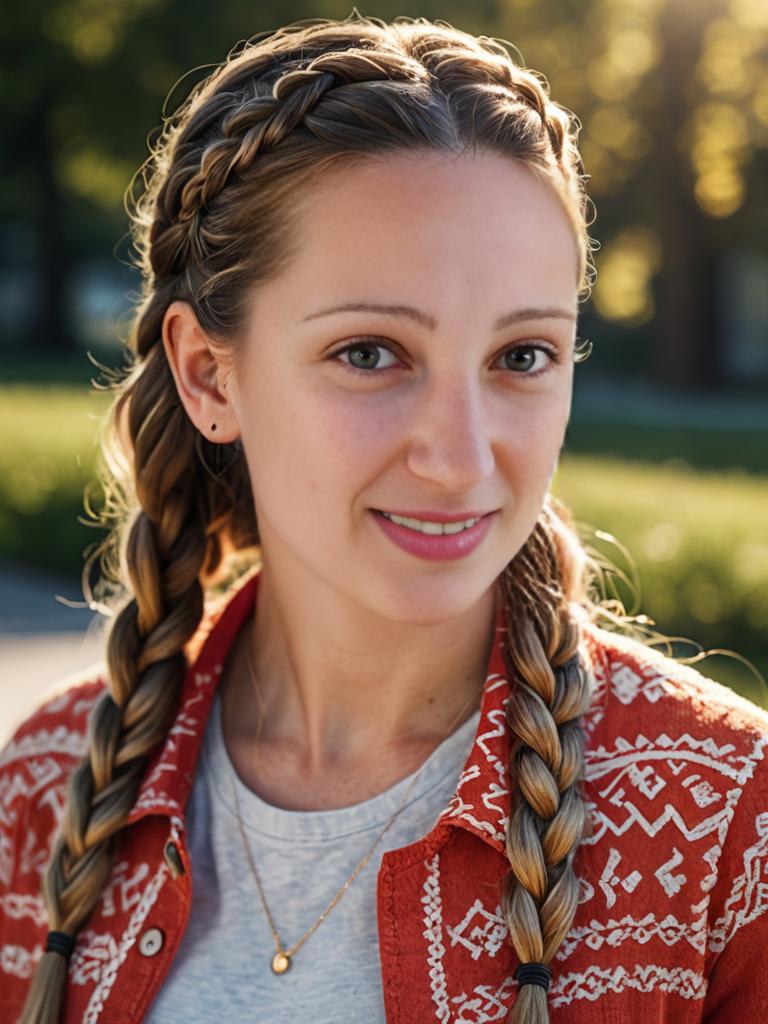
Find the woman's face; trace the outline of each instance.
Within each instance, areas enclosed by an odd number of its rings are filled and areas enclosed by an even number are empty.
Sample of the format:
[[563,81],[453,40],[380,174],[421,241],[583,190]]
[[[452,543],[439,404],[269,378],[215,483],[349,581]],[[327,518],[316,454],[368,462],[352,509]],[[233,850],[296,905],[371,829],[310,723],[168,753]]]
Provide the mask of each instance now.
[[[522,546],[535,524],[556,466],[570,412],[577,303],[575,235],[557,197],[526,168],[498,155],[470,157],[392,156],[330,172],[301,200],[301,249],[289,269],[254,291],[243,366],[232,393],[252,482],[266,568],[289,574],[296,585],[323,585],[386,618],[415,624],[457,615],[480,597]],[[462,558],[431,560],[400,548],[384,531],[372,509],[392,511],[492,512],[488,531],[477,547]],[[559,311],[558,315],[524,313],[532,309]],[[337,354],[351,343],[362,347]]]

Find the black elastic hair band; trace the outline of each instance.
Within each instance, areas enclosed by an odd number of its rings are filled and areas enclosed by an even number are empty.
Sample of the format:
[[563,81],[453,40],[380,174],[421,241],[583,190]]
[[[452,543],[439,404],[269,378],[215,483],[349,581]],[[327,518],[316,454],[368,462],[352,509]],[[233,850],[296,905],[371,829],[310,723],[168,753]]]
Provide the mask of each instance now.
[[68,961],[72,953],[75,945],[75,937],[65,932],[53,930],[48,932],[45,951],[59,953]]
[[549,987],[551,979],[551,970],[549,966],[545,964],[536,962],[521,963],[515,971],[514,976],[521,986],[527,984],[533,984],[541,986],[546,991]]

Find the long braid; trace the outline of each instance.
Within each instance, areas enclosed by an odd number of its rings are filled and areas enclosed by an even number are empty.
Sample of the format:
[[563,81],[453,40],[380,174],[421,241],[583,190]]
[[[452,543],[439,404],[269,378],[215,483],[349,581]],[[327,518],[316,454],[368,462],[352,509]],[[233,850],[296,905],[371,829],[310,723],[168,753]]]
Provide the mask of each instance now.
[[[208,481],[196,456],[196,433],[181,405],[159,337],[157,295],[138,318],[134,346],[145,358],[124,385],[110,412],[111,434],[128,430],[136,505],[126,521],[122,559],[132,596],[115,612],[106,639],[108,688],[94,707],[89,723],[90,749],[69,779],[66,805],[42,884],[51,929],[73,935],[95,908],[114,861],[114,841],[134,803],[150,755],[168,734],[187,664],[183,649],[202,618],[204,593],[200,580],[218,562],[220,537],[207,535],[211,525],[232,512],[232,490],[225,480]],[[44,952],[32,980],[20,1024],[52,1024],[57,1020],[66,978],[66,963],[57,952]]]
[[[482,147],[514,158],[544,177],[561,197],[575,229],[580,295],[590,290],[592,275],[583,169],[576,145],[577,121],[549,98],[545,83],[529,70],[515,66],[501,43],[421,19],[397,18],[391,24],[356,14],[343,22],[312,18],[254,38],[196,86],[165,127],[142,171],[146,188],[131,212],[131,229],[145,288],[130,340],[138,360],[119,385],[102,443],[113,494],[115,528],[100,549],[104,574],[122,586],[128,596],[116,603],[106,649],[109,688],[91,714],[88,753],[73,774],[43,887],[51,929],[74,936],[93,910],[111,868],[115,840],[135,799],[149,756],[165,738],[177,704],[186,663],[184,647],[201,620],[205,593],[227,551],[240,552],[259,544],[253,492],[241,445],[213,445],[194,428],[181,404],[161,341],[164,313],[177,298],[190,303],[202,328],[236,357],[249,292],[284,267],[302,243],[297,199],[328,167],[371,154],[425,151],[454,154]],[[572,667],[579,633],[568,615],[566,598],[577,586],[578,541],[563,549],[546,508],[535,531],[500,578],[510,613],[507,658],[520,685],[507,710],[511,730],[519,739],[510,767],[520,799],[506,831],[511,866],[502,901],[512,940],[523,962],[551,960],[574,915],[576,883],[571,864],[584,814],[576,787],[581,762],[579,717],[588,701],[584,680]],[[56,1024],[66,985],[66,959],[47,951],[36,966],[21,1024]],[[523,984],[512,1020],[547,1021],[545,991]],[[225,470],[210,471],[224,451]]]
[[[507,612],[505,655],[514,681],[505,715],[514,740],[510,748],[510,777],[516,804],[507,824],[505,841],[511,869],[503,880],[501,905],[520,963],[549,964],[571,926],[577,906],[578,884],[572,862],[587,825],[586,805],[578,787],[583,775],[583,731],[579,720],[591,703],[589,677],[578,663],[579,632],[560,582],[562,575],[551,507],[546,504],[533,532],[502,575],[500,582]],[[523,981],[509,1019],[510,1024],[545,1024],[549,1019],[545,986]]]

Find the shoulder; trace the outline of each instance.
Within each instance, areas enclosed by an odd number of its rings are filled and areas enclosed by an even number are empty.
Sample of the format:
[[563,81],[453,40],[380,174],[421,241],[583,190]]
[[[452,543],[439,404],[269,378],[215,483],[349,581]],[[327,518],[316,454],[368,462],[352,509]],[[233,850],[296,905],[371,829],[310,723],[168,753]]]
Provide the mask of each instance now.
[[662,887],[669,909],[677,899],[680,921],[696,910],[690,933],[706,943],[707,969],[736,936],[768,937],[768,888],[758,880],[768,858],[768,711],[700,672],[636,640],[591,625],[582,634],[595,685],[593,706],[586,718],[585,771],[595,825],[594,843],[608,846],[615,862],[623,858],[634,866],[637,878],[648,878]]
[[583,627],[583,647],[594,681],[594,702],[590,713],[596,735],[618,736],[622,729],[652,732],[664,744],[663,736],[680,745],[685,743],[685,737],[693,743],[705,741],[707,755],[729,757],[733,762],[744,756],[753,763],[763,760],[763,749],[768,742],[768,711],[694,668],[637,639],[589,624]]
[[20,723],[0,751],[0,886],[8,886],[13,872],[40,860],[41,843],[47,848],[49,837],[58,823],[63,808],[68,778],[86,752],[88,744],[88,722],[91,711],[107,686],[102,664],[97,663],[76,674],[62,679],[51,687],[33,712]]
[[0,772],[5,772],[15,763],[41,756],[52,756],[58,758],[81,757],[84,752],[90,712],[107,685],[103,664],[98,662],[77,673],[60,680],[48,689],[33,711],[19,724],[0,752]]
[[[50,825],[56,825],[64,800],[64,792],[69,776],[88,750],[90,717],[95,706],[108,688],[106,666],[103,660],[59,680],[50,687],[33,712],[20,723],[0,751],[0,883],[3,879],[2,850],[8,848],[8,830],[18,825],[22,806],[28,816],[37,808],[47,807],[56,812]],[[207,595],[199,624],[183,648],[187,665],[195,662],[204,643],[217,624],[236,590],[229,589],[219,594]]]
[[24,1000],[20,987],[27,983],[37,958],[42,952],[41,944],[48,925],[48,916],[42,893],[43,876],[50,859],[56,830],[64,810],[68,780],[87,750],[89,714],[107,686],[101,665],[93,665],[78,674],[64,678],[50,688],[33,712],[22,721],[0,751],[0,970],[3,1008],[11,1001]]
[[722,829],[734,818],[737,806],[750,821],[734,826],[754,833],[754,816],[748,808],[763,799],[768,811],[768,711],[693,668],[636,639],[590,625],[581,633],[594,684],[593,702],[584,722],[587,739],[586,773],[601,789],[608,781],[625,794],[636,793],[652,803],[657,793],[668,814],[672,808],[689,833],[706,828],[708,822]]

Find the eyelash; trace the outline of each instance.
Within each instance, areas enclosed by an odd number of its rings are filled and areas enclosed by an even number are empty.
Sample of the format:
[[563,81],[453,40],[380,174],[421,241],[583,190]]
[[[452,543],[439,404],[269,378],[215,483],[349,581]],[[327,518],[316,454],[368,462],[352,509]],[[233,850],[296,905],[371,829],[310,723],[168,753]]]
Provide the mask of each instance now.
[[[556,349],[548,345],[532,344],[519,344],[511,346],[500,354],[500,359],[509,351],[520,349],[526,350],[530,349],[543,351],[550,357],[551,363],[544,368],[532,373],[528,372],[509,370],[508,372],[516,376],[527,377],[539,377],[551,371],[552,364],[561,362],[560,356]],[[328,359],[335,360],[341,355],[353,349],[360,347],[382,348],[395,355],[392,346],[381,341],[373,336],[363,336],[329,354]],[[373,377],[389,370],[399,369],[399,367],[388,367],[383,370],[373,369],[362,369],[341,361],[341,364],[347,372],[362,376]]]

